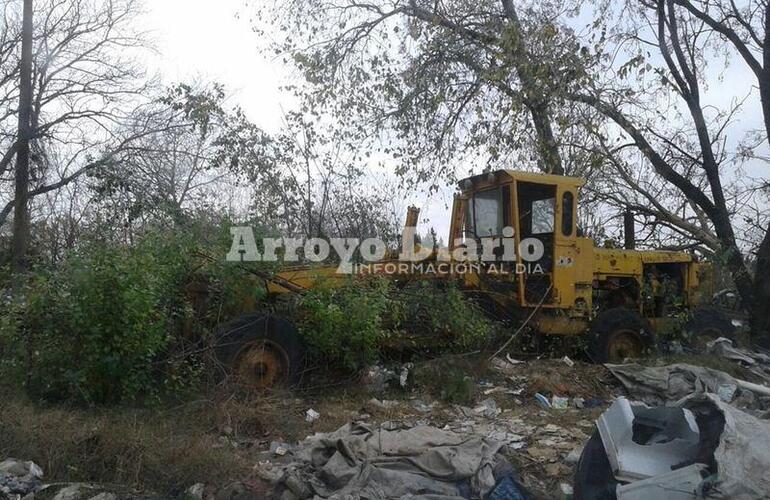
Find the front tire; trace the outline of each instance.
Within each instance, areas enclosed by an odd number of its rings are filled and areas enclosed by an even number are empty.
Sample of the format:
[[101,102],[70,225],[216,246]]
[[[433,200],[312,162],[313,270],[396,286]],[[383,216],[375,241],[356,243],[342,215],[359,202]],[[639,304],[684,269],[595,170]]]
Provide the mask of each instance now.
[[624,308],[613,308],[602,312],[593,320],[589,334],[589,355],[595,363],[619,363],[628,358],[638,358],[644,356],[655,344],[654,335],[650,323],[635,310]]
[[237,318],[223,325],[219,330],[216,348],[217,357],[235,383],[248,388],[263,390],[279,386],[296,384],[301,376],[302,344],[296,328],[287,320],[268,314],[249,314]]

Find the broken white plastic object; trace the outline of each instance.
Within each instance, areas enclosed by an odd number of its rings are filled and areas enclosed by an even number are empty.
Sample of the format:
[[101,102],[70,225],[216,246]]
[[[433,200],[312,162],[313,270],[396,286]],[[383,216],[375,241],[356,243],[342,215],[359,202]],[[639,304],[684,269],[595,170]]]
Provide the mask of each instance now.
[[695,500],[700,485],[708,474],[706,464],[694,464],[661,475],[624,485],[618,485],[616,490],[617,500],[646,500],[650,499],[681,500]]
[[[699,439],[699,430],[693,414],[689,410],[677,407],[658,407],[652,408],[640,403],[631,404],[626,398],[620,397],[597,419],[597,426],[612,470],[617,480],[627,482],[643,479],[671,472],[673,467],[691,460],[697,454]],[[637,430],[637,443],[634,439],[634,426],[636,422]]]

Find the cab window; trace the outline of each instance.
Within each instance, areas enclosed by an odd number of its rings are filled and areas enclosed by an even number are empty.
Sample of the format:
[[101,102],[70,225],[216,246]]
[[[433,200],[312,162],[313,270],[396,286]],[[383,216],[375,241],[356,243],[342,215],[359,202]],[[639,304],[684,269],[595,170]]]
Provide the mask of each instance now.
[[500,236],[504,227],[509,224],[508,215],[510,208],[510,186],[504,186],[476,192],[466,203],[465,224],[465,233],[478,238]]
[[487,237],[501,234],[503,225],[503,215],[501,193],[500,188],[496,188],[477,192],[474,197],[474,222],[475,232],[477,237]]
[[562,234],[565,236],[571,236],[573,231],[574,221],[574,197],[573,192],[567,191],[563,193],[562,202]]
[[550,234],[554,233],[555,216],[556,186],[533,183],[520,182],[518,185],[518,196],[520,227],[523,235],[526,236]]

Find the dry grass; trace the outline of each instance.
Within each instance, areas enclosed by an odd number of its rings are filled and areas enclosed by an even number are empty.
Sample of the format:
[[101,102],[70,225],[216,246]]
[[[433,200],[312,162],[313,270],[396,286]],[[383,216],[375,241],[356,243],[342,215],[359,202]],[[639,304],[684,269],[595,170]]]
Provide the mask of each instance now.
[[197,482],[217,485],[247,477],[253,464],[245,455],[222,446],[216,433],[211,431],[211,416],[202,408],[194,412],[177,412],[137,409],[86,410],[82,409],[38,407],[21,397],[11,396],[0,405],[0,457],[14,457],[33,460],[43,468],[47,480],[56,482],[91,481],[106,484],[118,484],[168,495]]
[[[259,482],[253,471],[254,464],[265,458],[271,440],[293,442],[317,431],[323,432],[334,430],[352,418],[365,401],[358,388],[308,393],[278,393],[251,397],[227,395],[160,408],[86,408],[38,405],[18,393],[0,387],[0,459],[11,457],[34,461],[42,467],[48,482],[90,482],[119,485],[164,496],[174,495],[198,481],[215,488],[239,480],[253,485]],[[305,422],[305,412],[312,407],[323,416],[318,422]]]

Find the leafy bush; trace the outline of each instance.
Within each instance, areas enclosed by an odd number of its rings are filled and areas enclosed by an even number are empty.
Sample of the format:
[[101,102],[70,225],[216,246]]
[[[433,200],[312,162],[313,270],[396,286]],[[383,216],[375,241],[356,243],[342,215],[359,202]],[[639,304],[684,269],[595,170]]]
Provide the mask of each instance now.
[[390,334],[384,327],[384,315],[389,306],[389,281],[378,278],[372,279],[352,280],[342,287],[334,287],[329,283],[325,283],[313,289],[300,299],[302,333],[306,342],[312,352],[341,361],[345,367],[355,369],[377,360],[380,345]]
[[416,384],[436,398],[448,403],[470,406],[478,395],[478,387],[473,376],[475,371],[483,365],[483,361],[475,358],[465,359],[453,356],[449,356],[422,363],[418,363],[414,370],[414,380]]
[[[134,247],[113,246],[100,242],[90,243],[66,260],[58,270],[36,276],[29,286],[21,317],[16,325],[17,332],[26,348],[20,356],[24,362],[29,391],[34,395],[48,399],[74,398],[97,403],[111,403],[123,400],[156,395],[164,383],[174,383],[174,371],[166,364],[161,369],[157,363],[171,339],[175,322],[190,312],[181,293],[183,282],[190,267],[192,251],[189,243],[182,239],[168,239],[159,235],[148,237]],[[184,361],[176,369],[184,369]]]
[[170,229],[151,229],[132,246],[93,238],[78,247],[53,269],[38,268],[27,285],[23,303],[8,304],[0,315],[0,374],[7,380],[26,384],[31,395],[48,400],[77,400],[100,404],[153,399],[165,394],[176,394],[194,388],[202,369],[201,352],[218,324],[255,305],[264,294],[264,285],[251,272],[251,266],[268,272],[272,263],[246,263],[237,265],[223,260],[233,240],[228,231],[233,221],[213,219],[192,221]]
[[441,345],[455,351],[482,346],[489,341],[494,333],[494,325],[483,313],[474,302],[465,297],[462,291],[452,282],[438,284],[425,281],[418,281],[397,291],[394,300],[396,305],[392,315],[393,327],[398,330],[422,332],[427,335],[441,340]]
[[460,351],[479,347],[488,342],[494,333],[494,324],[454,285],[418,282],[405,286],[397,286],[393,280],[379,277],[354,278],[342,285],[337,282],[329,282],[313,289],[301,298],[299,303],[301,330],[311,352],[318,358],[340,361],[346,368],[355,369],[377,361],[387,349],[408,339],[411,347],[438,348],[444,351]]

